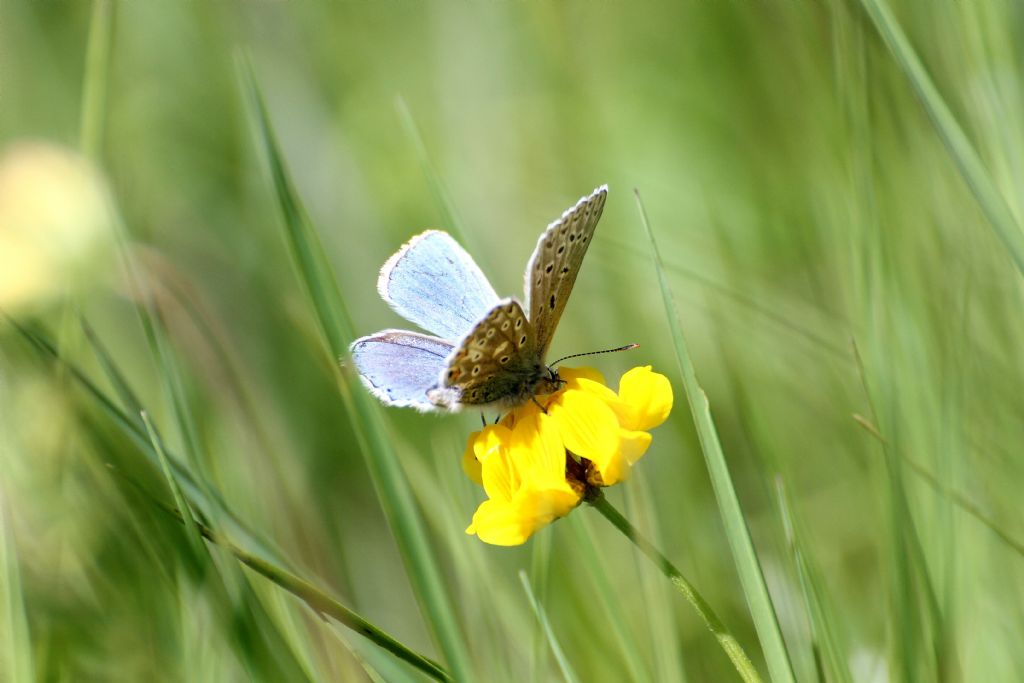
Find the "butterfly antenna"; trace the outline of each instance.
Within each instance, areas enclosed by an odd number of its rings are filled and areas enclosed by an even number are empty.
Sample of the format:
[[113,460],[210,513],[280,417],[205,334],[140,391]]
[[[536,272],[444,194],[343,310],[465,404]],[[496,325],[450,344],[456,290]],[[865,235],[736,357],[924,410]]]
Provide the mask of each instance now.
[[551,365],[552,367],[566,360],[579,357],[632,350],[639,347],[639,344],[635,343],[611,349],[574,354],[566,356],[555,361]]

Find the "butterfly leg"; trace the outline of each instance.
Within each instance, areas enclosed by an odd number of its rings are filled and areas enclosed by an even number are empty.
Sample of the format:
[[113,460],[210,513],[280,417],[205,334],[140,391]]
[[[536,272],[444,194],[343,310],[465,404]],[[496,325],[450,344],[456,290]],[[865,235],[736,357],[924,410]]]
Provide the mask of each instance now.
[[487,427],[487,424],[485,416],[483,412],[480,413],[481,420],[483,427]]
[[540,409],[542,413],[547,414],[547,411],[545,407],[537,400],[536,396],[532,396],[531,399],[535,405],[537,405]]

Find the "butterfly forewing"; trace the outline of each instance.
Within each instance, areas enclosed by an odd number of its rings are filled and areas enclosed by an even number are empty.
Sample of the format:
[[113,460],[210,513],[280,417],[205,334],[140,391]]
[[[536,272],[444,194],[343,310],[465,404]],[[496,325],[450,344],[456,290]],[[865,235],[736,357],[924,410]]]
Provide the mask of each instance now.
[[427,330],[447,339],[459,339],[499,301],[491,285],[469,254],[446,232],[429,230],[413,238],[389,259],[382,268],[378,282],[378,292],[399,314]]
[[449,391],[447,398],[441,398],[442,404],[453,400],[464,405],[483,405],[495,403],[514,403],[529,399],[520,395],[533,390],[542,367],[541,360],[532,325],[518,302],[507,298],[491,310],[463,339],[449,358],[440,383]]
[[527,307],[536,338],[536,345],[542,358],[549,346],[560,317],[569,297],[604,207],[608,186],[601,186],[590,195],[581,199],[575,206],[564,213],[560,219],[552,223],[541,236],[527,266],[525,277]]

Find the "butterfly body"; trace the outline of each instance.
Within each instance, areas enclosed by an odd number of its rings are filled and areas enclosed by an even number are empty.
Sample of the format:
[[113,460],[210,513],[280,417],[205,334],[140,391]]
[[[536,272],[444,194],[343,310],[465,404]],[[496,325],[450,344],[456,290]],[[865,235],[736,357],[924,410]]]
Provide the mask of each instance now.
[[427,391],[426,395],[434,406],[451,410],[474,408],[482,411],[510,409],[522,405],[537,396],[552,393],[559,387],[561,382],[556,372],[543,365],[539,364],[521,373],[510,373],[497,380],[470,389],[456,390],[441,386]]
[[545,364],[536,344],[533,327],[517,301],[507,298],[493,308],[460,342],[449,357],[438,389],[428,392],[428,398],[439,407],[474,406],[482,409],[515,407],[528,401],[537,394],[551,393],[558,384],[558,374]]
[[562,380],[543,360],[602,212],[608,189],[604,185],[582,199],[549,226],[541,236],[526,268],[526,308],[513,298],[500,299],[470,256],[446,233],[432,229],[413,238],[385,263],[378,282],[379,294],[403,317],[433,332],[438,336],[390,329],[355,341],[350,349],[363,382],[373,394],[387,404],[429,410],[512,408],[557,389]]

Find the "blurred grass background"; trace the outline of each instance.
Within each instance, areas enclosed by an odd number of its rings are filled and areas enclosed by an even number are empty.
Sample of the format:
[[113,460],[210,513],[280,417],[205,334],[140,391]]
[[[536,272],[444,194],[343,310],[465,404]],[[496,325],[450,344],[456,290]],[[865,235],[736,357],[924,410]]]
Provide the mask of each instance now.
[[[649,249],[630,190],[642,192],[799,681],[1007,681],[1024,679],[1024,526],[1021,522],[1024,358],[1021,277],[893,56],[860,5],[849,2],[217,2],[111,2],[109,52],[86,67],[92,4],[13,0],[0,8],[0,306],[56,343],[61,353],[131,413],[79,324],[86,319],[186,470],[289,565],[413,649],[443,658],[388,523],[284,243],[281,216],[237,69],[236,54],[247,50],[293,181],[332,263],[358,333],[402,324],[375,293],[376,269],[409,236],[431,226],[456,232],[502,294],[520,294],[522,270],[541,229],[593,186],[610,183],[607,209],[551,351],[554,356],[638,342],[638,351],[593,360],[608,377],[647,362],[673,379],[678,405],[631,480],[608,494],[681,568],[766,671],[683,395]],[[62,366],[47,361],[7,323],[0,327],[0,679],[58,681],[211,680],[422,680],[419,674],[349,630],[320,620],[295,599],[214,548],[205,560],[180,524],[152,501],[174,502],[160,470]],[[458,459],[478,416],[437,417],[389,410],[385,429],[408,479],[451,601],[475,681],[548,681],[563,676],[516,573],[523,569],[567,660],[581,681],[734,681],[736,672],[687,604],[594,510],[580,509],[516,549],[491,548],[462,533],[483,493],[462,475]],[[1015,2],[904,2],[892,10],[1019,224],[1024,194],[1024,8]],[[143,285],[134,288],[116,252],[120,229]],[[142,296],[158,330],[148,336],[134,306]]]

